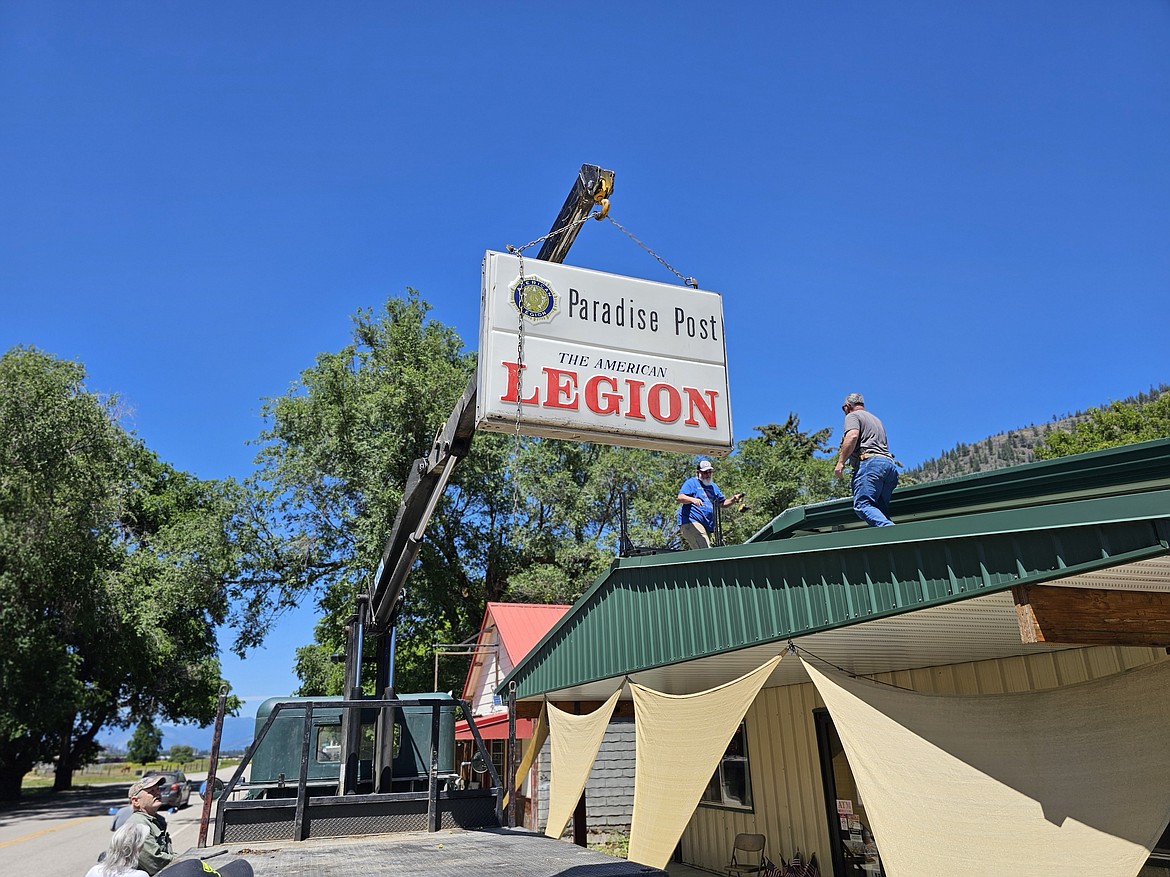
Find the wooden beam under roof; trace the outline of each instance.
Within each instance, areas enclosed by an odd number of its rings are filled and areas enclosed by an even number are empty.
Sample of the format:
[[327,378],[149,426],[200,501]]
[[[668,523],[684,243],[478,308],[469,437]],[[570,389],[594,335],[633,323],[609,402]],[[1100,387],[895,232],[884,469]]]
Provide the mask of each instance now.
[[1170,646],[1170,592],[1083,588],[1042,585],[1025,585],[1012,588],[1022,641],[1026,643],[1064,643],[1082,645]]
[[[583,715],[590,714],[604,705],[604,701],[550,701],[553,705],[564,711],[574,715]],[[534,699],[527,701],[518,701],[516,705],[517,718],[538,718],[541,711],[543,700]],[[634,713],[632,700],[619,700],[615,706],[613,714],[614,718],[632,718]]]

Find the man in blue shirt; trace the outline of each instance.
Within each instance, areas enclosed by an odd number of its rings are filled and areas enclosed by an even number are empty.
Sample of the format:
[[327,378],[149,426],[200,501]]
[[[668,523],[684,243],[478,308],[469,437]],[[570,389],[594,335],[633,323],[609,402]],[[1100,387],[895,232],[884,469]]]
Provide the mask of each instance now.
[[683,538],[691,549],[711,547],[711,537],[715,529],[715,503],[722,508],[742,499],[744,494],[738,493],[729,498],[723,495],[713,480],[713,465],[709,459],[701,459],[697,465],[695,476],[688,479],[682,486],[677,498],[680,505],[678,521]]

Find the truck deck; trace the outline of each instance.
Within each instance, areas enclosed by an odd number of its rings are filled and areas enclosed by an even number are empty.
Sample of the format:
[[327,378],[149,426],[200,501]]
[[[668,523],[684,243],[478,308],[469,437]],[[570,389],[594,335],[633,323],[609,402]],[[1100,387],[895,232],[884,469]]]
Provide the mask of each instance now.
[[665,877],[666,872],[614,857],[525,830],[492,828],[483,830],[448,829],[435,832],[405,832],[388,835],[314,839],[298,842],[243,842],[190,851],[180,858],[202,858],[213,868],[236,858],[246,858],[258,877],[393,877],[412,874],[421,877],[465,877],[487,873],[504,877],[625,877],[629,875]]

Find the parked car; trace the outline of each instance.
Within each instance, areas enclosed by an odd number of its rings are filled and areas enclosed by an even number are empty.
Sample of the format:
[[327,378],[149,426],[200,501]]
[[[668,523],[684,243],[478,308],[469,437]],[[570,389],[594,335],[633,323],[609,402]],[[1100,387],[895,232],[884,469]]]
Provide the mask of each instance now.
[[187,806],[191,793],[191,786],[186,776],[182,770],[174,771],[147,771],[143,776],[163,775],[164,780],[160,787],[160,798],[164,808],[179,808]]

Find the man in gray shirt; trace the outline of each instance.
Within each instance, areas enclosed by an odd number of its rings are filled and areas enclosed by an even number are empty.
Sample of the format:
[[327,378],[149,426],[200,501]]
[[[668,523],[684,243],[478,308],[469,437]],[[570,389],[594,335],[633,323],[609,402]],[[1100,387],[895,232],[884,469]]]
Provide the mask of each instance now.
[[898,474],[892,455],[889,451],[884,427],[879,418],[865,410],[863,397],[858,393],[851,393],[846,398],[842,409],[845,413],[844,433],[837,462],[834,469],[835,476],[841,477],[847,459],[852,467],[853,506],[856,514],[870,526],[893,526],[889,516],[889,505],[892,493],[898,482]]

